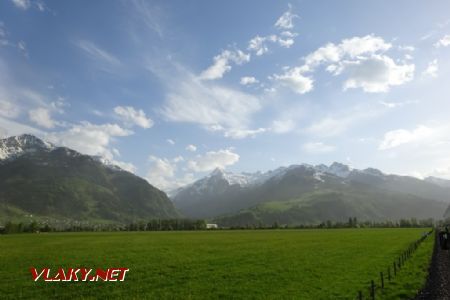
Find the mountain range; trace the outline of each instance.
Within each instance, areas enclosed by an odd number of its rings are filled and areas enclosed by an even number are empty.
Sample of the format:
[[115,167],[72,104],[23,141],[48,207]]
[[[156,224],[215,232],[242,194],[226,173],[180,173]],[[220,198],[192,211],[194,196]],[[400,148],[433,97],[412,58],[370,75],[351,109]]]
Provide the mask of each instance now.
[[145,180],[116,166],[101,158],[82,154],[66,147],[57,147],[32,135],[21,135],[0,140],[0,220],[21,220],[31,217],[35,219],[58,220],[69,220],[124,223],[139,220],[147,220],[153,218],[174,218],[180,216],[174,206],[165,193],[152,186]]
[[450,181],[444,179],[428,178],[422,180],[414,177],[385,174],[379,170],[371,168],[360,170],[335,162],[329,166],[323,165],[314,166],[306,164],[283,167],[267,172],[245,173],[236,174],[217,169],[207,176],[187,186],[170,193],[171,198],[181,213],[189,217],[212,219],[224,226],[234,226],[250,224],[271,224],[275,222],[286,224],[306,224],[327,221],[346,221],[350,217],[356,217],[361,220],[397,220],[403,218],[442,218],[450,200]]
[[245,173],[234,173],[218,169],[203,178],[169,193],[170,197],[141,178],[100,157],[85,155],[66,147],[57,147],[30,134],[0,139],[0,222],[11,220],[35,219],[122,223],[159,218],[164,219],[184,217],[208,219],[223,226],[236,226],[252,224],[261,224],[269,225],[275,222],[292,225],[317,223],[327,221],[345,221],[352,216],[362,220],[397,220],[403,218],[435,218],[450,217],[450,181],[440,178],[430,177],[423,180],[412,177],[386,174],[374,168],[359,170],[337,162],[330,165],[292,165],[265,172]]

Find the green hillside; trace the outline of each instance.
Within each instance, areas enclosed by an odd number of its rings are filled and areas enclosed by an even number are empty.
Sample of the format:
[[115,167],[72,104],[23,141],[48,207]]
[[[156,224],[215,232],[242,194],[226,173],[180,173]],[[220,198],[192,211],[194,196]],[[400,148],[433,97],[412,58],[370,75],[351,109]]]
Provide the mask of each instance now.
[[0,164],[0,221],[13,220],[23,220],[31,216],[35,219],[45,219],[108,222],[127,222],[139,220],[147,220],[151,218],[171,218],[179,215],[165,193],[148,184],[145,180],[118,168],[112,168],[105,165],[91,157],[66,148],[60,147],[50,151],[34,151],[4,162]]
[[362,221],[368,220],[373,221],[398,220],[403,218],[408,219],[412,216],[421,219],[440,216],[441,212],[445,209],[447,204],[435,201],[428,201],[412,195],[367,190],[363,191],[349,190],[322,190],[305,194],[300,197],[284,201],[268,201],[248,209],[242,210],[236,214],[232,214],[216,218],[215,221],[224,226],[271,225],[275,223],[292,225],[315,224],[329,220],[335,222],[346,222],[348,218],[355,217]]

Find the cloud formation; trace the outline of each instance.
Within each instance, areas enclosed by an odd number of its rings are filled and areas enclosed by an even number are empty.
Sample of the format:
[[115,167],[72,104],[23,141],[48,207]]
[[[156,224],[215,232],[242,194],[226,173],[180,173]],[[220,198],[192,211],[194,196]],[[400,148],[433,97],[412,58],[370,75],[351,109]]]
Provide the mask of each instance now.
[[434,44],[435,47],[437,48],[450,46],[450,35],[446,35],[442,37],[439,41]]
[[294,27],[293,20],[299,16],[293,13],[292,12],[292,7],[289,3],[289,7],[287,11],[280,16],[274,25],[277,28],[283,30],[287,29],[291,29]]
[[195,145],[189,144],[191,145],[186,146],[186,148],[185,148],[187,151],[194,152],[198,149],[197,148]]
[[431,138],[441,135],[439,133],[440,129],[432,128],[422,125],[418,125],[414,130],[399,129],[386,132],[382,141],[379,146],[379,150],[386,150],[395,148],[405,144],[425,142]]
[[216,151],[210,151],[203,155],[199,155],[194,159],[188,161],[188,168],[196,172],[203,172],[210,171],[216,168],[220,168],[223,169],[228,166],[235,164],[239,159],[239,155],[233,152],[229,149],[223,149]]
[[21,10],[26,10],[30,8],[31,7],[31,3],[30,0],[12,0],[13,4],[18,8],[23,9]]
[[179,81],[176,86],[173,86],[166,96],[166,100],[161,112],[167,120],[177,122],[185,122],[199,124],[209,131],[223,132],[228,137],[243,136],[243,134],[234,134],[239,131],[248,130],[249,122],[253,114],[260,110],[261,104],[258,98],[252,95],[227,87],[222,86],[211,82],[206,82],[197,79],[189,74],[185,74],[184,78]]
[[438,72],[439,68],[437,59],[432,60],[434,61],[429,62],[428,66],[427,67],[422,74],[426,76],[429,76],[433,78],[437,78],[438,76]]
[[225,50],[218,55],[214,57],[214,63],[208,68],[201,72],[199,78],[205,80],[212,80],[222,78],[224,74],[232,69],[231,64],[232,63],[239,65],[250,61],[250,55],[245,53],[240,50]]
[[74,43],[78,47],[93,60],[102,63],[104,63],[110,66],[114,66],[116,67],[120,65],[122,65],[121,64],[120,60],[110,53],[98,46],[94,43],[90,41],[86,40],[79,40]]
[[177,164],[182,161],[183,161],[183,157],[176,157],[173,159],[162,158],[151,155],[149,159],[151,166],[148,171],[145,178],[151,184],[167,192],[190,183],[194,180],[193,173],[187,173],[180,177],[177,177],[176,174],[178,168]]
[[104,124],[98,125],[87,122],[80,122],[82,123],[73,125],[68,129],[64,131],[54,132],[48,133],[46,136],[47,139],[55,144],[68,147],[78,151],[84,154],[101,156],[109,160],[113,160],[114,155],[110,146],[111,143],[115,137],[122,137],[131,135],[134,132],[123,128],[116,124]]
[[258,35],[253,38],[249,41],[247,49],[254,52],[257,56],[261,56],[269,51],[269,47],[268,44],[270,43],[275,44],[275,43],[282,47],[286,48],[290,48],[294,43],[294,39],[292,38],[296,35],[292,34],[288,37],[283,38],[274,34],[266,36],[262,37]]
[[360,88],[364,91],[372,93],[387,92],[391,86],[401,85],[413,79],[414,76],[415,64],[398,64],[391,58],[383,53],[393,46],[389,43],[385,42],[382,38],[372,35],[362,36],[342,40],[339,44],[329,43],[319,48],[305,57],[303,66],[286,68],[283,74],[274,74],[273,79],[290,88],[295,92],[299,94],[307,93],[313,89],[313,80],[310,74],[322,65],[326,65],[326,71],[335,76],[340,75],[347,75],[347,79],[344,82],[343,89]]
[[134,108],[130,106],[117,106],[114,108],[114,112],[125,124],[130,125],[135,125],[144,128],[150,128],[153,126],[154,122],[149,118],[146,115],[142,109],[137,110]]
[[29,111],[28,114],[30,120],[39,126],[49,129],[55,127],[56,123],[52,118],[49,110],[45,108],[37,108]]
[[259,82],[255,77],[251,76],[243,76],[245,77],[241,77],[240,82],[241,85],[250,85],[255,84]]
[[311,91],[313,88],[313,79],[309,77],[304,75],[303,69],[300,67],[288,68],[285,73],[280,75],[274,74],[273,78],[282,85],[288,87],[296,93],[300,94],[304,94]]

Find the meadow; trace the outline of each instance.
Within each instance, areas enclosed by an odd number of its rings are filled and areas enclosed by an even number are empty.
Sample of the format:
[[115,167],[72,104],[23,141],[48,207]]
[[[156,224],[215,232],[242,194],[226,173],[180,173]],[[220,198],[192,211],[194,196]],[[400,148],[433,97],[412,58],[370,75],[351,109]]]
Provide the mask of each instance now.
[[[396,229],[265,230],[229,231],[77,233],[20,234],[0,236],[0,299],[32,299],[65,298],[89,299],[98,298],[121,299],[327,299],[356,299],[358,289],[366,291],[371,279],[379,279],[379,272],[386,268],[413,241],[418,239],[427,229]],[[33,282],[29,268],[74,268],[83,266],[91,268],[125,267],[130,269],[124,282]],[[429,237],[420,247],[394,280],[383,292],[382,299],[398,299],[411,297],[423,285],[426,275],[426,269],[432,252],[433,238]]]

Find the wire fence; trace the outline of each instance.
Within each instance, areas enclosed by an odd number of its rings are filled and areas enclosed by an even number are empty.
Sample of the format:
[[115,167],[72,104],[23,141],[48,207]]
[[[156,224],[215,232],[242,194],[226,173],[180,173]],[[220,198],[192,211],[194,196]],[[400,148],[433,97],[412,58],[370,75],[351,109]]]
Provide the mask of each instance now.
[[368,299],[375,300],[377,296],[377,292],[382,292],[387,284],[389,284],[394,279],[404,266],[406,262],[413,254],[424,240],[433,233],[433,229],[426,233],[420,238],[412,243],[393,261],[391,265],[379,273],[379,277],[375,280],[370,280],[370,284],[366,289],[358,291],[356,299],[361,300]]

